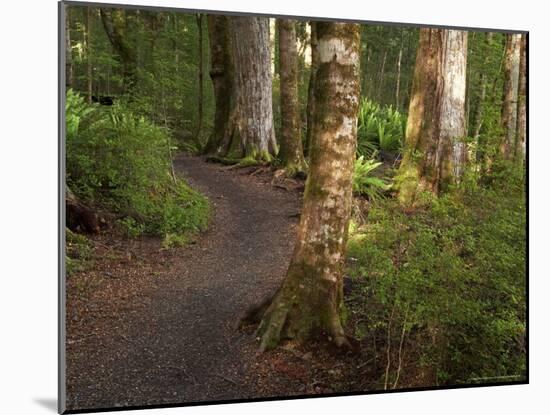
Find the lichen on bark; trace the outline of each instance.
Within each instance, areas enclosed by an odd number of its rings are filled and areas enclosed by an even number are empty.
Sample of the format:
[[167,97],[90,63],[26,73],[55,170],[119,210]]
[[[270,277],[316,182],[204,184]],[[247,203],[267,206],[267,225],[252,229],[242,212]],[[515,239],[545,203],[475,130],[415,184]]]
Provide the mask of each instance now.
[[331,23],[316,23],[319,43],[325,45],[330,54],[326,53],[319,65],[315,87],[315,104],[309,176],[307,180],[302,212],[295,247],[285,279],[266,311],[256,333],[261,339],[260,349],[265,350],[274,347],[283,339],[292,339],[302,343],[315,334],[325,334],[338,346],[349,345],[340,320],[343,298],[342,283],[347,231],[351,211],[353,167],[356,147],[357,119],[359,96],[359,28],[357,24]]

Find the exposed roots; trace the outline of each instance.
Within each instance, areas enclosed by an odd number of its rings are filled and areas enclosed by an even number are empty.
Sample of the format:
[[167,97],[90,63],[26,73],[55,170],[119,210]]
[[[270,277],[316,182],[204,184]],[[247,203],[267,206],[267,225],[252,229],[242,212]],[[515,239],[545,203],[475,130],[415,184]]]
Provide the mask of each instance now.
[[[328,336],[328,340],[340,349],[351,350],[353,349],[352,345],[344,332],[338,313],[335,311],[329,312],[329,319],[319,319],[314,316],[301,315],[291,308],[291,304],[284,300],[282,294],[277,294],[274,298],[273,302],[266,308],[255,334],[260,340],[260,351],[263,352],[275,348],[283,340],[288,339],[292,339],[299,343],[304,343],[311,338],[318,334],[322,333]],[[253,310],[258,312],[260,307]],[[321,323],[324,320],[325,324]]]

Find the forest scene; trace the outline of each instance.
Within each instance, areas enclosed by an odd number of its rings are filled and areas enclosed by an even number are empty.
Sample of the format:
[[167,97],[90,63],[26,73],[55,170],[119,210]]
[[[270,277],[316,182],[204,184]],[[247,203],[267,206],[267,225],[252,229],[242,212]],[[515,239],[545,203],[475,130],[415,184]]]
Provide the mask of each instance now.
[[293,18],[280,18],[75,5],[67,4],[64,11],[65,99],[66,408],[71,410],[320,395],[525,382],[527,378],[526,286],[527,240],[527,33],[366,24]]

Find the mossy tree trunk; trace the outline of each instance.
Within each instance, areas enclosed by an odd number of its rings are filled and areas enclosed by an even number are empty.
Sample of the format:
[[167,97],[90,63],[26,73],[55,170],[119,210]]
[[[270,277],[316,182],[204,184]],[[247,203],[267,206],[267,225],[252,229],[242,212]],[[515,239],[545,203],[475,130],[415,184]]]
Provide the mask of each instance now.
[[221,15],[209,15],[207,17],[211,63],[210,75],[213,85],[215,104],[214,124],[212,133],[209,137],[204,149],[204,153],[209,154],[217,154],[221,156],[225,156],[229,150],[231,137],[234,129],[230,122],[231,109],[234,104],[232,101],[234,85],[233,74],[233,63],[231,55],[231,50],[229,32],[229,18]]
[[517,34],[506,34],[506,42],[504,62],[504,77],[503,98],[502,113],[501,118],[502,122],[503,134],[501,141],[500,150],[502,157],[507,160],[512,160],[515,152],[515,147],[517,126],[518,92],[520,53],[520,47],[521,35]]
[[234,87],[233,92],[235,105],[231,108],[230,123],[234,122],[235,127],[233,132],[239,140],[242,156],[260,161],[270,161],[278,151],[273,120],[271,59],[269,43],[269,19],[261,17],[236,17],[229,17],[229,31],[231,38],[230,42],[234,68]]
[[280,87],[281,132],[279,157],[289,175],[294,175],[299,172],[304,172],[306,168],[303,152],[301,135],[300,116],[298,97],[298,56],[296,46],[296,22],[292,20],[282,19],[277,19],[277,25],[279,37]]
[[526,141],[526,79],[527,75],[526,70],[527,70],[526,53],[527,41],[526,34],[521,35],[520,54],[519,75],[518,98],[517,132],[515,151],[515,161],[521,166],[525,157]]
[[319,63],[315,88],[316,105],[313,120],[313,130],[310,167],[296,243],[285,280],[265,312],[257,331],[261,339],[260,350],[265,350],[276,346],[281,340],[289,338],[299,342],[306,342],[312,335],[326,333],[331,341],[340,346],[348,344],[340,319],[343,297],[343,274],[345,250],[352,198],[352,179],[356,147],[357,119],[359,100],[359,25],[352,24],[320,22],[315,24],[318,37]]
[[125,93],[131,93],[133,89],[137,84],[137,57],[136,52],[132,46],[128,42],[126,34],[126,19],[125,10],[119,9],[112,9],[100,8],[100,14],[104,29],[122,67],[123,87]]
[[317,42],[317,37],[315,25],[315,22],[310,22],[310,38],[311,60],[310,75],[308,87],[308,97],[306,111],[306,126],[305,149],[305,154],[309,157],[313,131],[313,117],[315,106],[315,86],[316,76],[319,60]]
[[396,178],[396,186],[399,192],[398,198],[403,205],[409,206],[414,204],[420,192],[427,191],[438,194],[451,184],[459,181],[468,157],[464,140],[466,134],[465,115],[467,32],[463,31],[436,29],[421,29],[407,124],[404,156]]

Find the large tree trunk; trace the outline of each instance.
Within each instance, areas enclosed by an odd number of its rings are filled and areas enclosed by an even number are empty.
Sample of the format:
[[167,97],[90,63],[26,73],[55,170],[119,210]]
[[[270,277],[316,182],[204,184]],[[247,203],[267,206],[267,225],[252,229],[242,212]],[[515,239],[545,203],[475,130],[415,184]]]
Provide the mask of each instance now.
[[277,19],[279,39],[280,85],[281,136],[279,157],[289,175],[294,175],[299,172],[304,172],[306,169],[303,153],[301,136],[300,113],[298,98],[298,58],[296,46],[296,36],[295,21],[284,19]]
[[269,161],[278,152],[273,121],[271,60],[269,42],[269,19],[261,17],[229,17],[229,23],[234,71],[234,83],[235,105],[232,109],[232,117],[235,117],[235,130],[241,146],[242,156],[261,161]]
[[308,87],[308,97],[306,111],[306,130],[305,149],[305,153],[309,158],[313,131],[313,116],[315,109],[315,87],[316,75],[319,62],[316,28],[315,22],[310,22],[310,37],[311,59],[310,75]]
[[503,95],[502,118],[503,136],[501,142],[500,150],[503,158],[509,160],[513,159],[515,148],[515,141],[517,125],[518,91],[520,52],[520,34],[506,34],[506,42],[504,64],[504,86]]
[[136,52],[133,47],[129,44],[125,31],[125,11],[123,10],[101,8],[100,11],[101,18],[105,31],[122,67],[123,87],[125,93],[131,93],[133,89],[137,84],[137,57]]
[[340,315],[343,298],[343,273],[345,252],[352,197],[352,179],[356,146],[357,118],[360,85],[359,70],[359,25],[353,24],[318,22],[317,26],[319,61],[315,91],[316,101],[310,171],[307,180],[302,212],[295,247],[285,280],[265,313],[257,331],[261,339],[261,351],[274,347],[283,339],[292,338],[302,343],[315,334],[327,334],[329,339],[339,346],[348,344],[341,324]]
[[225,156],[229,150],[233,128],[230,124],[230,118],[234,85],[233,64],[231,53],[228,17],[219,15],[207,15],[207,21],[209,37],[211,64],[210,76],[213,84],[215,103],[214,126],[211,134],[204,149],[205,154],[215,154]]
[[407,126],[404,156],[398,172],[396,184],[398,188],[400,202],[405,205],[414,205],[418,192],[429,191],[437,194],[446,189],[448,184],[459,182],[467,156],[466,147],[463,139],[466,135],[465,126],[465,107],[467,36],[467,32],[463,31],[436,29],[421,29]]
[[526,34],[522,34],[521,37],[520,54],[519,75],[518,98],[517,132],[515,152],[515,158],[517,163],[521,165],[525,156],[526,144],[526,80],[527,75],[526,70],[527,69],[526,54],[527,41]]

